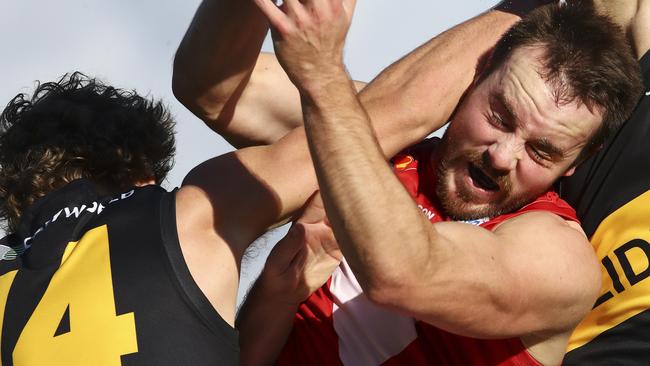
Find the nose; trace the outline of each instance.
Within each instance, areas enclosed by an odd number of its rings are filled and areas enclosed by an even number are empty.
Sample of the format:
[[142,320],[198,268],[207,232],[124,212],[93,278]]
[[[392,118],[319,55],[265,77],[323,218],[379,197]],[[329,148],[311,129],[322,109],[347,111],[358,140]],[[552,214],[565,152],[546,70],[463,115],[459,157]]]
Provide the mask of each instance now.
[[489,162],[493,169],[505,173],[515,169],[519,160],[522,149],[515,136],[511,135],[506,135],[489,146],[486,156],[489,160]]

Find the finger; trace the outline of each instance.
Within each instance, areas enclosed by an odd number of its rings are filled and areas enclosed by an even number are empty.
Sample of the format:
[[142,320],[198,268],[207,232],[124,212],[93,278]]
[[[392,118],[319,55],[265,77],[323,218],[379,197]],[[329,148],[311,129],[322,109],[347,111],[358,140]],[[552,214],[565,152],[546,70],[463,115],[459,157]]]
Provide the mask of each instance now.
[[324,224],[328,226],[331,230],[332,226],[331,223],[328,217],[326,215],[325,218],[323,220]]
[[306,5],[308,5],[312,8],[318,9],[320,10],[327,9],[328,7],[328,0],[308,0],[310,1],[306,1]]
[[297,275],[303,272],[309,255],[309,251],[305,246],[301,246],[298,252],[296,253],[287,267],[287,270],[293,270]]
[[260,10],[267,18],[272,27],[278,30],[282,34],[284,34],[290,25],[291,21],[289,17],[271,0],[254,0],[255,3]]
[[351,21],[353,16],[356,5],[356,0],[342,0],[342,5],[349,21]]
[[328,256],[340,259],[342,256],[337,242],[332,229],[322,222],[315,224],[304,225],[306,226],[309,238],[306,242],[307,247],[315,254],[322,253],[327,253]]
[[288,15],[296,17],[298,19],[304,19],[304,18],[307,14],[306,10],[303,4],[300,0],[285,0],[283,6],[286,7]]
[[294,224],[287,233],[275,246],[271,252],[267,261],[267,265],[269,265],[280,271],[284,271],[289,266],[296,256],[304,246],[305,228],[300,224]]

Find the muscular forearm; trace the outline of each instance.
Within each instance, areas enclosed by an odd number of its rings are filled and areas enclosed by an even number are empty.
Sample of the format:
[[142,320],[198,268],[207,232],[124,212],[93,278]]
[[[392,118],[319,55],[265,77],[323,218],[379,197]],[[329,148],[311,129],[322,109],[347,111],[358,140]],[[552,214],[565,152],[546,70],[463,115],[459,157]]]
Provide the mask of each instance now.
[[433,278],[440,272],[450,271],[448,259],[453,257],[448,241],[424,218],[400,183],[386,165],[367,115],[355,97],[343,72],[338,72],[335,82],[329,77],[317,87],[311,85],[301,86],[306,130],[320,188],[341,248],[362,286],[371,299],[381,297],[385,293],[403,287],[404,279]]
[[240,333],[241,365],[261,366],[274,364],[291,332],[293,322],[297,309],[297,304],[288,303],[289,297],[275,294],[268,293],[262,283],[262,278],[253,287],[239,313],[236,321],[236,325]]
[[[416,142],[448,120],[462,94],[474,78],[479,59],[519,17],[509,9],[487,12],[434,38],[383,72],[359,94],[360,105],[351,93],[351,89],[345,80],[340,80],[338,87],[332,84],[328,87],[341,90],[321,90],[321,95],[307,96],[304,105],[307,131],[320,185],[329,208],[343,250],[366,290],[374,288],[374,283],[384,283],[396,277],[400,271],[413,265],[411,258],[424,258],[417,246],[393,252],[380,250],[373,243],[419,242],[428,245],[429,236],[434,235],[406,192],[385,164],[373,132],[374,127],[385,155],[391,156],[407,145]],[[400,212],[404,222],[421,223],[427,230],[412,230],[408,227],[388,231],[384,228],[394,228],[390,212]],[[380,186],[365,184],[371,181],[383,182]],[[372,128],[368,121],[368,114],[374,123]],[[357,246],[360,241],[368,245]],[[388,275],[392,278],[381,278]]]
[[218,132],[225,130],[232,114],[238,95],[241,94],[256,63],[262,43],[268,29],[268,23],[252,1],[222,0],[203,0],[178,49],[174,63],[173,90],[178,99],[197,116]]
[[[428,259],[430,237],[435,234],[386,163],[380,148],[374,136],[368,116],[358,101],[343,71],[339,71],[333,81],[316,88],[304,91],[303,104],[306,131],[319,185],[331,223],[342,251],[364,290],[372,298],[376,289],[384,287],[393,279],[402,277],[400,272],[419,265],[418,260]],[[399,219],[395,221],[395,212],[399,212]]]

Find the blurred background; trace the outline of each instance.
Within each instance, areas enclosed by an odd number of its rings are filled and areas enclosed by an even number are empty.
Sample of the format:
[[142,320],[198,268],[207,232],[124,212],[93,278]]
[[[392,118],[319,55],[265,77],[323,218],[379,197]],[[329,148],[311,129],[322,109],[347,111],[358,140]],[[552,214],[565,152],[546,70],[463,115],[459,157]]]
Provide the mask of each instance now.
[[[0,5],[0,45],[3,51],[0,55],[0,105],[4,106],[17,93],[31,93],[37,80],[48,81],[57,79],[65,73],[78,70],[120,88],[135,89],[142,95],[149,95],[163,100],[177,119],[177,147],[176,164],[164,186],[169,189],[178,186],[187,172],[195,165],[211,157],[232,150],[231,146],[208,128],[174,99],[171,89],[172,63],[175,51],[201,0],[60,0],[56,1],[26,0],[15,1],[1,0]],[[384,68],[417,46],[439,33],[490,8],[497,0],[442,1],[402,0],[358,0],[356,12],[348,38],[346,50],[346,63],[353,79],[369,81]],[[285,226],[261,237],[252,247],[243,266],[240,300],[258,273],[273,245],[287,231]],[[268,36],[263,49],[272,52],[272,45]]]

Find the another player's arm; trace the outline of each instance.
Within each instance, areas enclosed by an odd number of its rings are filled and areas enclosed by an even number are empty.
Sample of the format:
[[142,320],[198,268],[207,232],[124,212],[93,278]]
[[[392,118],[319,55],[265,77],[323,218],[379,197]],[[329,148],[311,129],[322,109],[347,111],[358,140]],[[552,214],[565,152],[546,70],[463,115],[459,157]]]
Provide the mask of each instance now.
[[[250,9],[250,1],[233,3],[229,1],[205,0],[199,9],[176,55],[174,71],[174,91],[180,101],[236,147],[272,143],[294,128],[302,125],[302,115],[298,93],[272,54],[263,53],[257,57],[267,25],[256,9]],[[513,5],[506,1],[500,5],[501,11],[492,11],[464,23],[435,37],[386,69],[360,93],[360,98],[374,120],[385,119],[392,121],[392,128],[377,133],[391,134],[400,129],[412,131],[411,142],[415,142],[443,125],[449,118],[462,94],[473,78],[479,57],[485,54],[503,32],[518,19],[517,15],[545,1],[520,1]],[[355,82],[357,90],[363,87],[363,83]]]
[[[248,296],[237,317],[237,327],[240,331],[241,364],[255,366],[274,364],[292,329],[293,321],[299,305],[325,283],[342,259],[342,255],[334,238],[333,232],[325,221],[325,213],[320,195],[316,195],[310,202],[298,221],[291,227],[287,235],[273,249],[269,256],[262,272]],[[259,328],[265,329],[261,335]]]
[[[263,271],[247,295],[245,300],[237,315],[236,326],[239,331],[240,357],[240,366],[257,366],[274,365],[291,333],[296,313],[299,305],[305,299],[294,301],[295,297],[289,296],[283,292],[278,293],[272,290],[273,286],[264,279]],[[283,245],[282,241],[276,243],[276,247]]]
[[[297,295],[298,291],[292,288],[300,278],[302,269],[290,263],[304,260],[299,256],[305,256],[294,249],[301,239],[304,232],[304,228],[296,232],[293,225],[286,237],[278,242],[269,256],[262,272],[247,295],[245,300],[237,315],[236,326],[240,333],[240,365],[245,366],[254,366],[273,365],[277,359],[292,330],[293,323],[299,304],[307,298],[311,293],[306,294],[302,297]],[[284,262],[285,272],[279,276],[280,271],[270,269],[277,266],[277,262]],[[283,261],[286,257],[290,261]]]
[[[297,90],[290,82],[273,54],[259,52],[268,28],[268,23],[252,1],[218,0],[204,0],[200,5],[176,53],[172,87],[177,99],[212,129],[221,135],[235,147],[240,147],[273,143],[293,129],[302,125],[302,117]],[[359,83],[359,88],[363,87],[364,83]]]
[[650,0],[638,0],[637,12],[632,20],[630,28],[630,32],[632,36],[634,45],[638,58],[640,58],[647,53],[650,48]]
[[235,306],[239,277],[239,267],[245,249],[271,225],[281,220],[300,208],[316,188],[316,181],[302,130],[296,130],[272,145],[245,148],[209,160],[194,168],[185,178],[182,186],[176,195],[176,210],[178,234],[185,261],[195,281],[222,317],[233,324],[235,316]]
[[431,131],[442,127],[450,118],[464,92],[473,80],[477,70],[481,65],[498,39],[524,14],[539,6],[555,2],[552,0],[503,0],[494,8],[462,23],[434,37],[384,70],[361,91],[358,96],[361,103],[368,113],[373,123],[388,118],[392,120],[391,129],[385,131],[375,130],[380,138],[385,134],[394,133],[401,128],[414,131],[412,143],[418,142]]
[[[173,90],[178,100],[210,127],[237,147],[273,142],[301,122],[300,110],[294,87],[285,80],[286,76],[277,65],[272,55],[263,55],[258,59],[260,48],[268,30],[268,23],[252,1],[222,0],[204,0],[200,5],[177,51],[174,63]],[[240,100],[248,101],[243,105]]]
[[650,24],[650,1],[646,0],[594,0],[594,4],[599,12],[609,15],[613,20],[623,28],[630,39],[638,58],[641,58],[650,48],[650,27],[647,26]]

